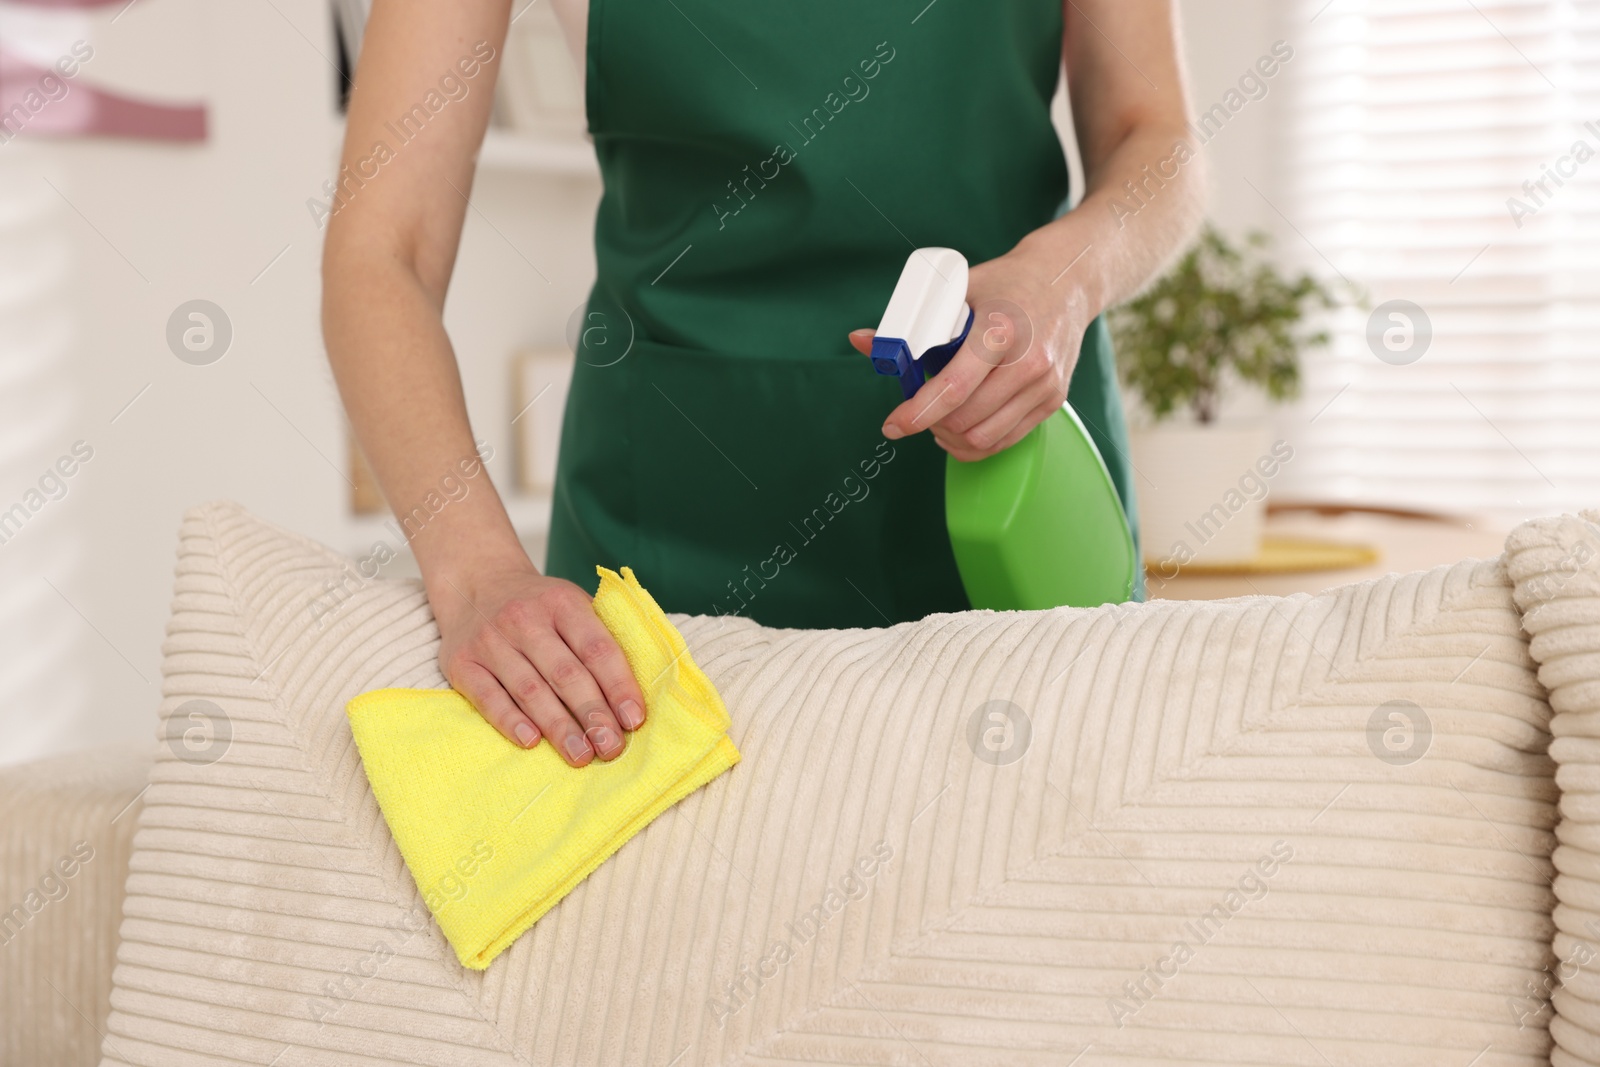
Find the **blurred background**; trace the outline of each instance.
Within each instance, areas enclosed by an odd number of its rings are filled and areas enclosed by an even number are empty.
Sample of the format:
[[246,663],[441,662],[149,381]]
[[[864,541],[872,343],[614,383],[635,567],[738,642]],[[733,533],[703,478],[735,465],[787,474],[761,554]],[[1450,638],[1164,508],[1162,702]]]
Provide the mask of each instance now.
[[[1593,244],[1600,218],[1600,0],[1459,3],[1454,0],[1182,0],[1195,136],[1210,172],[1214,254],[1119,318],[1153,596],[1204,597],[1302,590],[1494,552],[1519,518],[1600,504],[1600,361],[1594,356],[1600,289]],[[380,542],[399,546],[347,431],[318,335],[319,253],[342,130],[342,87],[361,34],[362,0],[114,0],[0,1],[0,763],[151,733],[179,521],[187,507],[231,497],[266,519],[360,557]],[[594,270],[590,239],[600,180],[583,129],[582,86],[546,4],[529,4],[513,25],[446,312],[477,434],[495,449],[489,468],[538,562],[573,328]],[[1170,330],[1174,310],[1223,298],[1288,328],[1204,348]],[[1205,397],[1161,391],[1159,369],[1190,360],[1220,371]],[[1278,459],[1233,504],[1228,492],[1267,453]],[[1070,119],[1061,100],[1056,111],[1071,156]]]

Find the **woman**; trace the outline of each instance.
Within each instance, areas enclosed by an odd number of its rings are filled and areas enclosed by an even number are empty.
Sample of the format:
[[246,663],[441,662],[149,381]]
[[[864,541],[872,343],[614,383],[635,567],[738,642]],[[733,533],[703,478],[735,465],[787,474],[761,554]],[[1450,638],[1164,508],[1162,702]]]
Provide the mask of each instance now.
[[[598,277],[586,310],[563,434],[546,574],[532,566],[494,492],[473,492],[433,517],[411,541],[440,630],[443,673],[506,737],[528,748],[547,737],[572,766],[615,757],[644,718],[640,689],[588,601],[596,564],[633,566],[667,611],[738,614],[779,627],[879,625],[967,607],[943,525],[943,456],[972,461],[1011,446],[1068,398],[1093,431],[1131,515],[1133,500],[1108,340],[1098,314],[1134,292],[1182,245],[1198,214],[1200,180],[1191,161],[1171,0],[892,0],[753,5],[714,0],[561,0],[556,10],[587,71],[586,108],[606,188],[596,226]],[[448,73],[475,56],[473,91],[453,97],[329,221],[324,262],[324,330],[331,361],[353,425],[388,499],[403,514],[474,448],[454,357],[440,319],[510,12],[509,0],[374,1],[349,112],[343,163],[353,167]],[[971,343],[911,402],[861,357],[908,253],[921,246],[955,247],[973,263],[968,298],[981,315]],[[1047,109],[1064,59],[1088,184],[1080,207],[1064,216],[1068,171]]]

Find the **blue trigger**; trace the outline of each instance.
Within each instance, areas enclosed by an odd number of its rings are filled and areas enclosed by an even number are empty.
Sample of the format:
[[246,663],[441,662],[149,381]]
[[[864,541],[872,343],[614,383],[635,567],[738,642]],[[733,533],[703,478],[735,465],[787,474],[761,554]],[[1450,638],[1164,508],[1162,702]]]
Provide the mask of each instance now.
[[925,377],[932,378],[942,371],[958,351],[967,337],[974,322],[975,314],[970,308],[968,316],[958,336],[946,344],[929,349],[920,360]]
[[874,338],[870,356],[876,373],[900,378],[904,399],[911,399],[926,381],[944,369],[959,350],[969,333],[974,321],[974,313],[969,309],[968,317],[958,336],[946,343],[929,349],[918,359],[913,359],[905,341],[897,338]]

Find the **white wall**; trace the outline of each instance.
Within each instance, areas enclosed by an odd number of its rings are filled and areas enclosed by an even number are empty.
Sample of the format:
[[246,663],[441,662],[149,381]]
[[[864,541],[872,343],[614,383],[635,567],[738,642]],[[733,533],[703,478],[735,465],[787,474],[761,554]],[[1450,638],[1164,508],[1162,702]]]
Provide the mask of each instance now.
[[[493,445],[496,453],[489,467],[502,493],[512,488],[514,468],[510,421],[518,412],[509,358],[518,347],[565,348],[568,319],[586,300],[596,272],[591,239],[600,189],[598,178],[553,176],[481,167],[472,193],[476,211],[469,213],[462,240],[462,248],[445,309],[445,322],[462,367],[463,385],[476,434]],[[543,538],[527,538],[536,563],[542,562]],[[540,401],[534,415],[558,414],[552,399]]]
[[[267,396],[320,447],[331,452],[337,424],[317,346],[315,265],[318,238],[301,201],[320,184],[337,130],[331,109],[324,10],[319,0],[282,0],[275,5],[213,5],[194,0],[157,0],[84,18],[95,53],[81,78],[174,102],[206,97],[211,104],[211,139],[203,145],[164,145],[107,139],[7,144],[0,152],[14,179],[38,184],[50,177],[60,192],[55,225],[71,246],[70,303],[77,333],[68,358],[74,414],[64,434],[35,442],[39,459],[56,455],[78,437],[92,443],[95,457],[73,479],[68,497],[42,511],[3,552],[63,537],[80,537],[85,549],[78,567],[58,576],[4,569],[7,587],[51,580],[61,591],[38,610],[39,627],[66,625],[76,631],[78,655],[62,671],[87,683],[85,697],[22,707],[7,698],[0,727],[10,739],[30,727],[30,743],[0,751],[4,760],[150,733],[159,692],[159,648],[171,583],[176,528],[183,509],[210,496],[230,496],[316,536],[329,534],[338,475],[323,465],[262,397]],[[184,364],[166,348],[166,320],[176,305],[199,296],[214,301],[231,317],[235,337],[225,358],[208,368]],[[287,251],[264,276],[256,277],[287,245]]]
[[[1269,81],[1265,98],[1248,103],[1204,149],[1211,178],[1210,217],[1227,232],[1240,233],[1250,229],[1263,229],[1277,237],[1294,237],[1274,208],[1283,209],[1283,139],[1280,135],[1282,107],[1286,97],[1286,77],[1293,69],[1293,59],[1284,71]],[[1181,0],[1180,8],[1193,112],[1198,114],[1215,104],[1280,39],[1294,47],[1294,29],[1287,24],[1287,4],[1280,0]]]
[[[334,107],[331,30],[323,0],[217,5],[195,0],[142,0],[113,21],[115,6],[90,17],[96,78],[167,99],[207,98],[211,108],[211,140],[200,146],[169,146],[102,140],[0,146],[0,171],[28,184],[50,175],[64,195],[49,223],[70,255],[67,300],[76,334],[62,351],[71,376],[51,375],[66,398],[62,420],[0,464],[0,502],[15,498],[39,469],[80,437],[94,443],[95,457],[72,481],[68,496],[41,511],[14,542],[0,547],[0,595],[12,634],[59,646],[48,684],[24,683],[18,649],[0,648],[7,671],[0,671],[0,763],[152,733],[159,692],[160,646],[171,590],[176,533],[183,510],[210,498],[231,497],[271,521],[347,550],[355,549],[346,513],[344,429],[317,325],[319,232],[305,206],[334,168],[340,129]],[[583,298],[594,270],[589,242],[597,188],[588,180],[500,172],[481,174],[446,315],[461,361],[476,428],[501,448],[496,480],[509,484],[511,448],[502,428],[512,412],[507,357],[519,344],[561,345],[567,317]],[[1265,0],[1183,0],[1195,101],[1210,103],[1280,36],[1275,6]],[[1273,128],[1274,94],[1243,112],[1211,146],[1214,214],[1227,228],[1280,227],[1281,221],[1243,179],[1274,196],[1278,182]],[[166,348],[166,319],[179,304],[196,297],[215,301],[231,319],[235,337],[226,356],[210,367],[183,364]],[[13,393],[0,413],[14,420],[33,394]]]
[[[1301,233],[1308,221],[1294,217],[1298,209],[1290,190],[1289,128],[1292,100],[1309,62],[1300,6],[1277,0],[1180,0],[1192,95],[1191,112],[1197,116],[1218,103],[1252,65],[1281,41],[1295,53],[1267,83],[1266,96],[1246,104],[1204,148],[1210,174],[1209,219],[1235,239],[1252,230],[1264,231],[1272,239],[1268,254],[1285,269],[1326,276],[1327,266]],[[1312,386],[1306,385],[1300,402],[1272,406],[1255,388],[1237,389],[1226,395],[1220,415],[1223,420],[1268,422],[1277,438],[1303,443],[1307,418],[1316,413],[1305,405]],[[1293,472],[1278,488],[1305,489],[1308,496],[1318,497],[1318,486],[1295,485]]]

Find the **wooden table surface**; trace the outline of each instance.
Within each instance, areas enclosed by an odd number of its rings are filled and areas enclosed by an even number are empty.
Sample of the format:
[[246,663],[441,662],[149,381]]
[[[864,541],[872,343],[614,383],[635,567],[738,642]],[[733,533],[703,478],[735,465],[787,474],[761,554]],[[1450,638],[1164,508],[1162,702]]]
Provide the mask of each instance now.
[[1266,526],[1268,534],[1363,544],[1377,549],[1380,558],[1374,563],[1356,568],[1295,573],[1221,575],[1181,573],[1168,581],[1153,573],[1147,573],[1148,599],[1204,600],[1253,595],[1287,595],[1300,592],[1313,593],[1390,574],[1417,571],[1470,558],[1489,558],[1500,554],[1509,527],[1479,519],[1423,519],[1357,512],[1327,517],[1309,511],[1287,511],[1270,515]]

